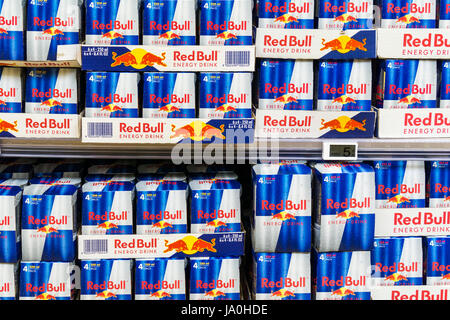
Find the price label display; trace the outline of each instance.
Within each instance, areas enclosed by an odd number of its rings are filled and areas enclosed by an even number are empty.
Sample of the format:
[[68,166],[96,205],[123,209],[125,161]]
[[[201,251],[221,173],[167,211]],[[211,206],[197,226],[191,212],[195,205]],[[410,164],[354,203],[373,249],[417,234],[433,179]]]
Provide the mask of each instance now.
[[358,156],[357,154],[358,150],[358,144],[355,142],[323,142],[322,158],[325,160],[357,160]]

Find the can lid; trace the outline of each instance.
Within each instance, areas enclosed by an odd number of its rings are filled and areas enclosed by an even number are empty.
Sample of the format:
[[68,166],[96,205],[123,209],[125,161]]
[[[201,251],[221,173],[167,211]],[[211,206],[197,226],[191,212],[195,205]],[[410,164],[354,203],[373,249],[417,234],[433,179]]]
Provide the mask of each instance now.
[[85,178],[85,182],[102,181],[134,181],[136,177],[132,174],[88,174]]
[[106,192],[127,191],[134,191],[135,187],[135,183],[128,181],[94,181],[90,182],[86,182],[82,187],[82,192]]
[[238,180],[230,179],[219,179],[213,178],[215,179],[199,179],[191,180],[189,183],[191,190],[217,190],[232,189],[236,189],[240,190],[241,189],[241,185]]
[[30,184],[32,185],[36,184],[40,185],[40,184],[44,185],[48,185],[52,186],[57,185],[80,185],[81,183],[81,178],[56,178],[50,177],[52,178],[45,177],[43,178],[39,177],[35,177],[30,180]]
[[171,191],[182,190],[186,191],[188,187],[188,185],[185,181],[157,180],[147,180],[145,181],[139,181],[136,185],[136,191],[140,192],[143,191]]
[[24,190],[23,195],[72,195],[76,193],[78,189],[77,186],[73,185],[52,185],[36,184],[32,184],[34,185],[25,186]]
[[138,175],[138,181],[158,181],[162,180],[173,181],[187,181],[187,179],[186,175],[182,172],[171,172],[173,173],[161,174],[142,174]]

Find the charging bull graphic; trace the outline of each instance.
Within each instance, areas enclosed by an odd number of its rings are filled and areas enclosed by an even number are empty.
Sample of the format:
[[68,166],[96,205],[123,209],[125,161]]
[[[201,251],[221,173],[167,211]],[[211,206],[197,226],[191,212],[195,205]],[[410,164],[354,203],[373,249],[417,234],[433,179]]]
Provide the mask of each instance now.
[[222,139],[226,139],[223,133],[225,130],[223,125],[220,126],[220,129],[212,126],[203,122],[199,120],[196,120],[189,124],[182,127],[178,128],[174,125],[172,125],[172,131],[174,134],[170,137],[171,139],[176,138],[189,138],[195,141],[201,141],[205,139],[211,139],[214,137]]
[[119,66],[123,64],[124,66],[129,67],[131,66],[136,69],[142,69],[146,67],[151,67],[157,65],[164,67],[167,67],[167,64],[163,62],[166,58],[166,54],[164,51],[161,55],[161,57],[146,51],[142,49],[135,49],[132,51],[130,51],[118,56],[116,52],[112,52],[112,58],[114,61],[110,66],[113,67]]
[[287,212],[283,212],[285,211],[272,215],[272,220],[279,220],[283,221],[290,220],[296,220],[295,216]]
[[110,105],[103,106],[101,107],[101,111],[115,112],[116,111],[123,111],[123,110],[120,106],[113,104],[108,104]]
[[338,103],[344,105],[350,103],[356,103],[356,101],[352,98],[346,95],[341,95],[343,96],[338,97],[334,99],[333,99],[332,103]]
[[54,27],[50,28],[45,30],[43,30],[43,34],[48,35],[54,36],[57,35],[64,35],[63,31],[60,30]]
[[217,38],[225,40],[233,39],[237,39],[236,35],[228,31],[226,31],[222,33],[216,35],[216,39]]
[[169,113],[174,112],[178,112],[181,110],[177,107],[169,104],[164,106],[163,106],[158,109],[160,111]]
[[347,23],[352,22],[357,22],[357,19],[353,16],[352,16],[347,13],[346,13],[339,16],[335,17],[334,21],[339,22]]
[[169,40],[176,39],[180,39],[180,36],[177,34],[171,31],[169,31],[159,35],[159,39],[165,39]]
[[282,299],[290,296],[295,297],[295,294],[293,292],[286,289],[280,289],[280,290],[273,292],[272,292],[271,296],[274,297],[278,297]]
[[0,132],[4,132],[3,131],[7,132],[11,130],[12,131],[18,132],[17,127],[17,120],[13,122],[15,123],[13,124],[12,124],[6,121],[0,119]]
[[403,280],[406,281],[407,279],[407,277],[402,275],[398,273],[393,273],[395,274],[390,275],[385,278],[385,281],[389,280],[394,282],[398,282]]
[[37,228],[37,232],[41,232],[46,234],[53,233],[58,233],[58,230],[55,228],[48,225],[43,227],[42,227],[38,229]]
[[35,300],[56,300],[56,297],[50,294],[47,293],[43,293],[35,297]]
[[236,111],[238,110],[234,107],[227,104],[225,104],[220,106],[216,108],[215,107],[215,111],[220,111],[225,113],[227,112]]
[[347,219],[351,219],[351,218],[355,217],[359,218],[360,217],[358,213],[353,211],[349,209],[342,212],[338,213],[337,213],[336,217],[339,218]]
[[344,132],[353,131],[357,129],[362,131],[366,131],[365,124],[366,126],[366,122],[365,118],[362,122],[357,121],[346,116],[342,116],[335,119],[325,122],[324,118],[321,121],[322,126],[320,130],[330,129],[328,130],[335,130],[339,132]]
[[225,296],[225,293],[217,289],[213,289],[213,290],[206,292],[205,291],[205,296],[208,297],[213,297],[213,298],[221,296]]
[[363,43],[346,35],[343,35],[338,38],[331,40],[327,42],[323,37],[322,42],[323,47],[319,50],[323,51],[326,50],[337,51],[343,54],[347,53],[351,51],[355,51],[357,49],[363,51],[367,51],[366,47],[366,38],[363,39]]
[[421,100],[411,95],[410,95],[408,96],[407,96],[398,100],[399,103],[404,103],[408,105],[414,104],[416,103],[421,104]]
[[343,297],[350,295],[355,295],[354,291],[351,290],[344,287],[342,287],[338,289],[333,291],[332,294],[333,295],[337,295]]
[[8,31],[6,29],[0,28],[0,34],[8,34]]
[[51,107],[58,106],[62,106],[62,103],[56,100],[52,99],[47,99],[49,100],[43,101],[41,102],[41,106],[47,106]]
[[106,299],[110,298],[114,298],[117,297],[116,294],[113,293],[107,290],[101,292],[96,294],[96,297],[99,298]]
[[420,21],[419,19],[415,17],[410,14],[408,14],[404,16],[397,19],[396,22],[397,23],[399,23],[410,24],[415,22],[420,23]]
[[122,34],[115,31],[110,31],[102,35],[102,38],[107,38],[113,40],[119,38],[124,38]]
[[285,24],[287,24],[293,22],[298,22],[298,19],[295,17],[289,14],[285,14],[283,15],[278,17],[273,21],[277,22],[281,22]]
[[211,221],[206,224],[208,226],[212,226],[216,228],[219,227],[228,225],[226,223],[217,219]]
[[161,229],[168,228],[173,228],[173,225],[165,221],[162,220],[152,225],[152,228],[157,228]]
[[410,200],[408,198],[400,195],[397,195],[388,199],[388,203],[393,203],[400,204],[406,202],[408,202],[409,204]]
[[159,290],[155,292],[150,295],[152,298],[163,299],[161,298],[171,297],[170,293],[166,292],[162,290]]
[[165,248],[164,253],[171,252],[169,251],[174,251],[178,253],[182,252],[189,255],[194,254],[198,252],[204,252],[205,250],[211,252],[218,252],[215,248],[215,239],[212,239],[210,242],[203,240],[191,235],[189,235],[181,239],[175,241],[171,243],[167,240],[165,240]]
[[293,102],[297,102],[297,99],[294,97],[287,94],[280,96],[274,99],[274,102],[278,102],[280,103],[287,104]]
[[109,221],[107,221],[105,222],[97,225],[98,230],[99,229],[103,229],[107,230],[112,229],[118,229],[118,225],[113,223]]

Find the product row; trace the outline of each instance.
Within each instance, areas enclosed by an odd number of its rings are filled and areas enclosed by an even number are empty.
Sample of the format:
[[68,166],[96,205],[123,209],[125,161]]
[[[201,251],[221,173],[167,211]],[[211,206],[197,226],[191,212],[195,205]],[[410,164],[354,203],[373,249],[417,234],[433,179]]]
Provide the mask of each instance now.
[[[123,259],[82,260],[76,263],[64,262],[23,262],[15,264],[0,264],[0,296],[0,300],[16,299],[18,294],[20,300],[67,300],[79,298],[75,285],[76,267],[80,269],[81,300],[153,300],[237,300],[245,299],[266,300],[370,300],[372,290],[383,287],[420,285],[435,286],[446,286],[450,284],[450,237],[397,237],[397,238],[375,238],[373,251],[317,253],[249,253],[246,257],[192,258],[188,259],[176,258],[162,258],[129,260]],[[442,296],[436,300],[445,300],[450,297]]]
[[254,7],[253,0],[172,0],[168,1],[140,0],[109,0],[105,1],[87,0],[50,0],[46,1],[34,0],[5,0],[1,2],[0,31],[0,60],[23,60],[36,61],[56,60],[58,45],[78,44],[84,41],[88,45],[193,45],[253,45],[254,25],[265,28],[311,29],[315,27],[322,29],[372,29],[374,19],[374,4],[381,8],[381,28],[446,28],[450,25],[449,0],[430,0],[418,2],[411,0],[374,1],[370,0],[335,0],[325,1],[303,0],[290,1],[284,0],[259,0]]

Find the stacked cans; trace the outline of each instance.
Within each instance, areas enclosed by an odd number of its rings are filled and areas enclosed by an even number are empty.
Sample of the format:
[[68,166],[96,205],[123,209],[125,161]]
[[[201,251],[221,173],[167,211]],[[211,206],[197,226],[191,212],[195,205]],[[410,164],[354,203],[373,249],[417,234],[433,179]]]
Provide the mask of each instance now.
[[253,166],[252,174],[254,197],[251,234],[253,247],[253,295],[255,299],[296,300],[311,300],[311,278],[310,261],[311,239],[311,170],[305,163],[296,161],[289,161],[275,164],[266,163]]
[[[376,107],[390,109],[427,108],[435,108],[439,107],[437,96],[438,90],[438,72],[437,61],[433,60],[398,60],[388,59],[381,62],[381,69],[379,75],[376,100]],[[417,1],[407,0],[398,0],[394,1],[382,1],[381,10],[381,27],[389,29],[420,28],[437,28],[436,20],[437,0],[431,0]]]
[[[320,60],[318,64],[317,95],[317,110],[332,111],[371,111],[372,84],[372,63],[368,60],[348,60],[344,61],[332,60]],[[319,11],[318,28],[332,30],[365,29],[372,29],[373,11],[373,0],[335,0],[333,1],[319,1]]]
[[76,241],[78,226],[77,208],[78,190],[80,182],[80,171],[77,172],[78,176],[72,172],[72,178],[64,178],[66,169],[70,172],[69,166],[60,161],[44,163],[33,166],[33,170],[36,174],[34,178],[30,179],[30,185],[24,187],[22,201],[21,230],[21,250],[22,260],[20,264],[20,284],[19,295],[21,300],[69,300],[75,298],[74,270],[76,255]]
[[315,288],[315,300],[370,300],[369,282],[370,278],[370,251],[373,245],[375,225],[375,175],[372,167],[362,163],[316,163],[314,167],[314,190],[317,201],[314,216],[314,241],[315,251],[312,259]]
[[[133,180],[127,178],[123,180],[110,178],[115,174],[132,175],[136,172],[133,165],[125,163],[98,163],[88,168],[88,174],[92,177],[91,181],[84,183],[82,187],[82,235],[93,235],[100,234],[104,235],[133,234],[135,185]],[[129,259],[100,259],[96,260],[81,260],[81,300],[132,300],[132,271],[133,261]]]

